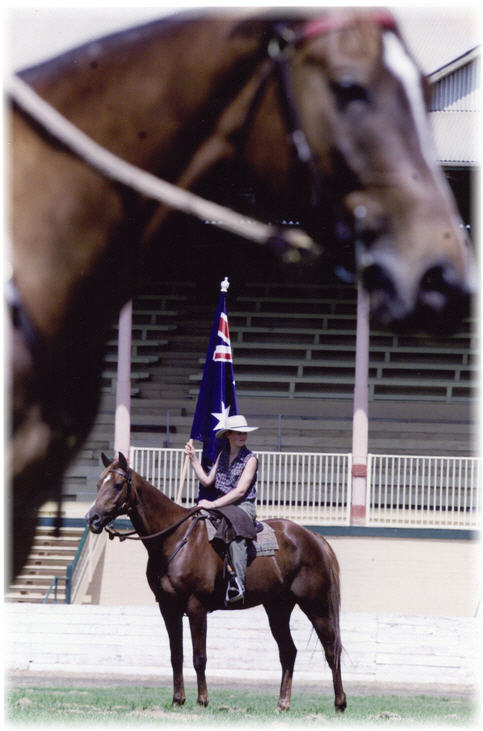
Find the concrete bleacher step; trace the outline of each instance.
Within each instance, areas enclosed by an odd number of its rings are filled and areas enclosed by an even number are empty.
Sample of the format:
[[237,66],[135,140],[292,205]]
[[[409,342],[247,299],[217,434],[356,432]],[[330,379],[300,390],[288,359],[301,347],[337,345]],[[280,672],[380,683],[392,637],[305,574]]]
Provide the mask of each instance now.
[[[31,590],[30,587],[22,587],[17,591],[13,591],[8,594],[7,601],[20,603],[23,602],[31,604],[42,604],[45,600],[45,595],[42,591],[36,592]],[[57,598],[57,602],[62,603],[65,601],[65,591],[59,587]],[[48,604],[54,601],[49,598]]]
[[[65,601],[65,582],[66,568],[74,559],[79,543],[84,532],[84,528],[71,526],[61,528],[59,537],[55,536],[53,528],[38,524],[32,546],[24,568],[8,588],[5,597],[5,601],[40,603],[44,600],[54,577],[58,577],[57,601]],[[49,598],[49,602],[54,600],[54,594]]]

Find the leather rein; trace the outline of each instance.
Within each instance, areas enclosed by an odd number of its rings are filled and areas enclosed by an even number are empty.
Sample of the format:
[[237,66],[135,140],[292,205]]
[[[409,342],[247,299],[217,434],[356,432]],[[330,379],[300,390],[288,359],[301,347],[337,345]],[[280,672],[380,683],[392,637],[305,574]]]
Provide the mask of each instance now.
[[[118,537],[120,541],[129,540],[147,540],[167,537],[171,534],[183,523],[194,515],[203,509],[196,506],[187,512],[183,517],[167,528],[152,534],[140,536],[136,530],[121,533],[107,524],[104,528],[109,535],[110,541]],[[118,474],[124,478],[127,488],[125,498],[120,506],[109,522],[110,524],[121,515],[126,514],[130,517],[135,508],[137,501],[137,495],[134,494],[134,502],[131,504],[131,499],[135,491],[132,484],[132,469],[126,471],[114,468],[109,470],[107,474],[113,473]],[[187,538],[196,523],[195,522],[185,538]]]

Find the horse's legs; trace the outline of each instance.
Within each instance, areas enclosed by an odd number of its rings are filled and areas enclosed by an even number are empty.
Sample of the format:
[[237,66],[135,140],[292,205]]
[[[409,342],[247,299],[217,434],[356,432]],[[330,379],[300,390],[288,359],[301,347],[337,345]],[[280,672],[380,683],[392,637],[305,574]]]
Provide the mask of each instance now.
[[296,647],[291,636],[289,622],[294,603],[282,603],[284,602],[271,605],[265,604],[264,607],[267,613],[272,634],[276,641],[279,649],[279,655],[282,668],[282,676],[279,699],[277,706],[278,711],[289,710],[290,703],[293,671],[297,652]]
[[185,701],[185,695],[183,675],[183,627],[182,622],[183,612],[177,607],[160,603],[159,605],[165,623],[169,638],[171,657],[171,662],[173,673],[173,705],[182,705]]
[[335,710],[338,712],[344,712],[346,705],[346,696],[343,688],[341,674],[340,662],[342,647],[340,641],[340,633],[338,623],[338,619],[331,616],[321,616],[320,612],[311,608],[304,607],[303,603],[299,603],[302,609],[310,620],[324,649],[325,656],[332,673],[333,683],[335,698]]
[[188,603],[187,613],[189,620],[192,640],[193,652],[193,664],[197,676],[198,692],[198,704],[206,707],[208,704],[208,693],[205,672],[207,660],[206,649],[207,621],[207,614],[206,610],[196,598],[192,597]]

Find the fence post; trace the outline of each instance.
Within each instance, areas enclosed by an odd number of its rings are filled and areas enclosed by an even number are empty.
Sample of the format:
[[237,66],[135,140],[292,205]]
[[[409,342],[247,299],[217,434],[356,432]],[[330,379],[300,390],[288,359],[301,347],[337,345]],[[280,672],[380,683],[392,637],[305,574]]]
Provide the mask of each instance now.
[[369,353],[369,297],[363,288],[360,282],[358,286],[357,310],[355,382],[354,389],[353,415],[352,456],[352,480],[351,525],[365,525],[366,521],[367,458],[368,448],[368,375]]

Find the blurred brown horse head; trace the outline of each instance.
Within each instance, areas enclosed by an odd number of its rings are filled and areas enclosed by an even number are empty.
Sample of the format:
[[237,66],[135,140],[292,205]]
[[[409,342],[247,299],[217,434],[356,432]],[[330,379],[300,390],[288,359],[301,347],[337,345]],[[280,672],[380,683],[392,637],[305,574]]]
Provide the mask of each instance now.
[[[250,19],[232,14],[175,17],[96,41],[20,74],[46,101],[101,146],[130,163],[188,189],[210,194],[210,175],[222,163],[234,176],[241,172],[256,184],[257,197],[282,213],[290,210],[330,254],[336,265],[346,249],[355,251],[356,266],[370,295],[373,313],[388,327],[400,327],[415,322],[438,330],[458,320],[471,290],[471,259],[452,197],[437,164],[430,139],[423,80],[390,15],[377,11],[343,11],[317,16],[300,13],[288,19],[258,14]],[[22,566],[31,544],[38,506],[60,495],[62,474],[88,434],[97,410],[104,347],[110,327],[122,304],[131,298],[148,279],[149,254],[161,247],[176,263],[176,252],[165,233],[172,211],[105,177],[53,137],[28,113],[14,105],[11,122],[12,180],[11,223],[13,284],[10,302],[13,316],[11,341],[13,405],[11,467],[15,482],[11,494],[14,572]]]

